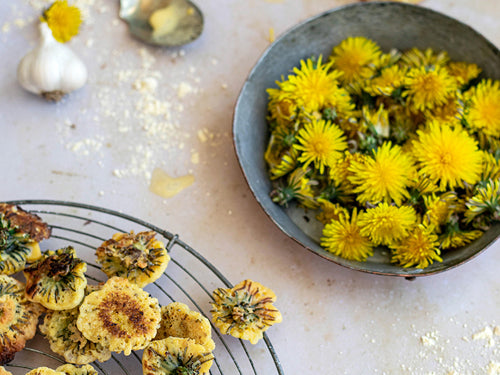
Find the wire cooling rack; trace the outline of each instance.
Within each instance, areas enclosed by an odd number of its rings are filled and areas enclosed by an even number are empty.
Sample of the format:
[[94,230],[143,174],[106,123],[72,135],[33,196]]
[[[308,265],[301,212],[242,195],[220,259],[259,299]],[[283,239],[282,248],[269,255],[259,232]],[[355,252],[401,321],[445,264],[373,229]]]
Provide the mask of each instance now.
[[[79,257],[88,263],[87,276],[91,285],[108,279],[95,262],[95,249],[117,232],[152,230],[158,233],[157,238],[164,241],[171,257],[171,261],[163,275],[155,282],[144,288],[163,305],[176,301],[182,302],[210,319],[210,303],[212,299],[212,291],[219,287],[232,287],[231,283],[209,262],[200,254],[173,234],[144,221],[122,213],[99,207],[79,203],[47,200],[20,200],[8,202],[38,215],[52,227],[52,235],[50,239],[42,241],[40,248],[53,250],[70,245],[74,247]],[[215,359],[209,374],[243,375],[272,374],[282,375],[283,371],[274,349],[267,335],[256,345],[222,334],[212,325],[212,335],[216,345],[214,352]],[[51,351],[47,340],[38,333],[34,339],[29,341],[26,348],[17,354],[14,360],[5,367],[15,375],[21,375],[36,367],[44,366],[55,368],[64,363],[64,359]],[[142,351],[135,351],[129,356],[114,353],[111,359],[103,363],[95,362],[91,364],[103,375],[137,375],[142,374]]]

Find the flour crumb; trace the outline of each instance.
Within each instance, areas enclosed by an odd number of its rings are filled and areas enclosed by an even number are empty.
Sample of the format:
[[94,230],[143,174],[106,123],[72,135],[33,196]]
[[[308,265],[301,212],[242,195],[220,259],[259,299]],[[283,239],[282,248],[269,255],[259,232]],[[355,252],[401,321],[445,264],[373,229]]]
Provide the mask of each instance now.
[[493,333],[492,329],[488,326],[487,325],[484,329],[472,335],[472,339],[475,340],[486,340],[487,342],[486,346],[488,347],[492,347],[495,345],[495,341],[493,337]]
[[193,152],[191,155],[191,163],[194,164],[198,164],[200,160],[199,155],[199,153],[197,152]]
[[421,337],[421,341],[423,345],[428,347],[436,345],[438,340],[438,335],[437,331],[432,331],[434,332],[429,332],[422,336]]
[[493,331],[494,335],[499,336],[500,336],[500,326],[495,326]]
[[8,22],[7,22],[3,24],[2,28],[2,32],[6,33],[10,31],[11,27],[10,23]]
[[193,91],[193,87],[189,84],[186,82],[181,82],[179,85],[177,92],[177,96],[182,99],[183,98],[187,95]]
[[487,374],[490,375],[500,375],[500,362],[495,362],[493,361],[489,363],[487,369]]

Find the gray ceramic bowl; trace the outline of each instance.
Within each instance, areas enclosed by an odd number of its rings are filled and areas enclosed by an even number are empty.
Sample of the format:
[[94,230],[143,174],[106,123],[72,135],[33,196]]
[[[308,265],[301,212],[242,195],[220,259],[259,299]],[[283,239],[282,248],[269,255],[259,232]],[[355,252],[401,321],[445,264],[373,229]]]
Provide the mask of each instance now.
[[393,48],[405,50],[413,47],[447,51],[452,60],[472,62],[482,67],[484,77],[500,79],[500,51],[480,34],[461,22],[423,7],[398,3],[382,2],[378,3],[361,3],[337,8],[314,17],[296,26],[277,39],[265,52],[251,72],[243,87],[235,108],[233,130],[234,144],[239,161],[247,181],[254,195],[266,213],[282,231],[311,251],[340,265],[356,270],[382,275],[401,276],[409,278],[437,273],[457,266],[477,255],[495,241],[500,234],[500,225],[495,225],[478,240],[462,248],[447,252],[443,256],[443,262],[436,262],[423,270],[414,268],[403,268],[391,264],[387,253],[379,251],[365,262],[348,261],[326,251],[319,246],[320,230],[304,218],[304,211],[292,208],[286,210],[271,201],[269,195],[271,187],[263,157],[269,134],[266,122],[267,88],[276,87],[275,82],[299,65],[300,60],[316,55],[328,56],[333,46],[350,36],[365,36],[377,42],[385,52]]

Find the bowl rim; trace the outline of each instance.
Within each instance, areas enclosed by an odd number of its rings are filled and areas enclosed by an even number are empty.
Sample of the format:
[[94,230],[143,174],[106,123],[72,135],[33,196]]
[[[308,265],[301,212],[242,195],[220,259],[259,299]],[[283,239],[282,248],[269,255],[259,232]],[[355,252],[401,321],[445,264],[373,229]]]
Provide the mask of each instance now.
[[[257,192],[256,192],[252,182],[242,162],[243,157],[239,145],[237,138],[236,124],[240,105],[243,99],[243,94],[249,85],[253,77],[259,68],[260,64],[280,41],[287,37],[289,34],[321,18],[326,17],[330,14],[352,8],[365,7],[372,7],[382,5],[391,7],[410,8],[418,9],[425,12],[444,18],[468,30],[482,40],[494,54],[500,58],[500,49],[481,33],[462,21],[443,13],[420,5],[388,1],[373,1],[341,5],[319,13],[303,20],[285,30],[270,44],[266,47],[252,67],[239,92],[237,99],[233,108],[232,125],[232,136],[233,146],[238,162],[239,167],[252,194],[267,217],[288,237],[312,253],[324,259],[348,269],[365,273],[383,276],[402,277],[408,280],[414,280],[418,277],[435,275],[455,268],[472,260],[482,253],[496,242],[500,236],[500,230],[498,230],[490,241],[484,246],[467,257],[445,267],[439,269],[426,271],[422,269],[417,272],[402,272],[398,273],[378,271],[356,266],[351,262],[350,264],[326,256],[326,251],[323,253],[313,249],[298,239],[279,223],[268,210]],[[413,267],[405,268],[401,266],[400,271],[416,269]],[[355,264],[362,264],[365,262],[355,262]]]

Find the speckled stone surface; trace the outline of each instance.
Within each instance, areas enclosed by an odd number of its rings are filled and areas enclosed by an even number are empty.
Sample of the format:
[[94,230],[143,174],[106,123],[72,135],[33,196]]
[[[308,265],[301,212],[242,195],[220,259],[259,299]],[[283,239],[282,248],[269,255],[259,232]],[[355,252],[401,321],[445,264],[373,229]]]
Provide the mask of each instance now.
[[[21,89],[15,79],[16,66],[23,55],[34,46],[38,37],[35,21],[46,1],[41,0],[0,1],[0,54],[2,61],[0,80],[0,147],[3,157],[0,195],[3,200],[35,198],[69,200],[102,206],[136,216],[175,233],[209,260],[234,284],[249,277],[273,289],[278,297],[276,305],[283,313],[283,322],[272,327],[268,333],[286,374],[488,374],[499,363],[500,336],[494,335],[494,328],[499,325],[500,287],[500,255],[498,243],[468,263],[446,272],[411,282],[401,278],[387,278],[348,270],[311,253],[282,233],[263,211],[252,195],[237,161],[231,135],[234,104],[249,73],[269,44],[269,29],[273,28],[277,37],[298,23],[332,8],[354,2],[345,0],[218,0],[197,2],[206,17],[202,37],[186,47],[168,50],[143,45],[129,36],[126,24],[118,19],[118,2],[105,0],[80,0],[89,16],[80,34],[67,44],[85,61],[89,71],[89,83],[57,104],[45,102]],[[480,32],[496,46],[500,46],[499,1],[425,0],[420,4],[456,18]],[[194,175],[196,183],[172,198],[164,199],[149,192],[149,176],[156,166],[173,176]],[[399,30],[386,31],[404,40]],[[268,367],[260,372],[267,375],[276,371]],[[24,369],[11,369],[15,375],[24,374]],[[39,343],[37,348],[48,349]]]

